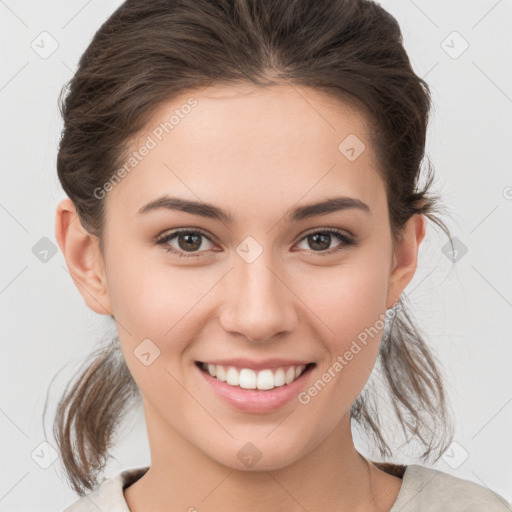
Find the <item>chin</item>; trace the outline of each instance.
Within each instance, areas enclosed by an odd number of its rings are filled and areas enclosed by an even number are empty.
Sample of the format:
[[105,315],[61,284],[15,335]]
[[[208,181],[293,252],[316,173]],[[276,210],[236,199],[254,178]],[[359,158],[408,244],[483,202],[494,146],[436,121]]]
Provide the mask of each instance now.
[[234,470],[251,472],[266,471],[273,471],[283,469],[295,462],[305,455],[304,447],[298,440],[296,447],[290,445],[288,436],[288,443],[283,442],[281,437],[276,436],[275,441],[265,440],[241,443],[236,441],[231,443],[236,447],[224,449],[219,453],[207,453],[208,456],[219,463]]

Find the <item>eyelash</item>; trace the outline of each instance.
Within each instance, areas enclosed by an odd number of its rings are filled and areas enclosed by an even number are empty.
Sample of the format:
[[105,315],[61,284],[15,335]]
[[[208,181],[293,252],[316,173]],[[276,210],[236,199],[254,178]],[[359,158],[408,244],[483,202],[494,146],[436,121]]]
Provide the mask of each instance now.
[[[327,233],[335,235],[342,244],[333,249],[321,251],[305,251],[311,256],[316,255],[325,256],[334,254],[342,250],[347,246],[357,245],[356,244],[355,240],[349,237],[339,230],[331,228],[326,228],[308,232],[298,241],[300,242],[309,236],[316,234],[323,234]],[[188,254],[177,250],[171,246],[164,247],[165,244],[180,234],[199,234],[203,236],[210,242],[214,243],[212,239],[203,231],[197,228],[198,229],[182,229],[171,232],[156,240],[156,245],[162,245],[165,251],[175,254],[178,257],[201,257],[204,255],[200,253],[192,253]]]

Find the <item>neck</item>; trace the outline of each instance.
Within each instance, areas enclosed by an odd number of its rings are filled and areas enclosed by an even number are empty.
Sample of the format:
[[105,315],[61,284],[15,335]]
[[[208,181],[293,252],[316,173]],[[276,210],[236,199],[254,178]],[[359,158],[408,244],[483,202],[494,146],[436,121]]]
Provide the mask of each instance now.
[[[147,423],[151,452],[151,466],[144,476],[125,490],[125,498],[131,512],[186,510],[195,511],[236,510],[240,512],[303,512],[307,510],[318,510],[342,512],[389,510],[399,489],[400,480],[379,470],[358,453],[354,446],[350,428],[350,416],[346,416],[323,442],[301,458],[288,465],[272,470],[261,470],[253,469],[244,471],[225,466],[212,459],[187,442],[175,431],[170,432],[168,424],[153,420]],[[389,508],[378,508],[375,503],[381,504],[384,498]],[[391,482],[396,492],[389,492]]]

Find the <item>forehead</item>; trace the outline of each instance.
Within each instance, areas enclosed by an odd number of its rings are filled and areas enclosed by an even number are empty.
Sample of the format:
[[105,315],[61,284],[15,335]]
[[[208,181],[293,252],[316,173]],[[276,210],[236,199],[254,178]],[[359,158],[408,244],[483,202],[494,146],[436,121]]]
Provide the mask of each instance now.
[[229,211],[245,213],[275,210],[277,215],[282,209],[300,201],[307,202],[333,195],[350,195],[368,203],[382,202],[383,183],[377,171],[365,118],[348,105],[322,92],[297,85],[280,84],[267,87],[245,85],[215,86],[188,92],[160,105],[144,128],[130,143],[125,176],[107,195],[107,206],[122,203],[131,205],[131,210],[123,213],[133,216],[139,206],[165,193],[218,204],[230,203]]

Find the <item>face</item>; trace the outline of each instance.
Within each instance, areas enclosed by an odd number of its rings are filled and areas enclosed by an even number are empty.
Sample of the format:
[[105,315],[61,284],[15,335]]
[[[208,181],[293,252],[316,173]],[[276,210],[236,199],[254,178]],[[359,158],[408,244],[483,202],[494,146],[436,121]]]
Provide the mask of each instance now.
[[[377,357],[385,310],[392,307],[414,272],[418,237],[414,227],[401,256],[393,252],[384,183],[378,172],[364,119],[339,101],[306,87],[281,85],[264,88],[245,86],[213,87],[184,95],[162,106],[141,133],[131,143],[130,154],[138,152],[121,181],[107,189],[104,260],[104,302],[117,323],[122,352],[143,397],[150,442],[162,447],[178,443],[231,468],[250,469],[243,456],[252,452],[263,455],[255,468],[271,470],[290,464],[317,448],[337,426],[348,424],[350,408],[367,381]],[[220,362],[240,368],[275,371],[294,363],[309,364],[298,380],[267,390],[244,389],[221,383],[198,368],[198,362]],[[165,197],[200,203],[198,207],[181,209],[148,204]],[[338,208],[302,209],[338,197]],[[244,370],[244,384],[253,374]],[[221,210],[226,216],[211,214]]]

